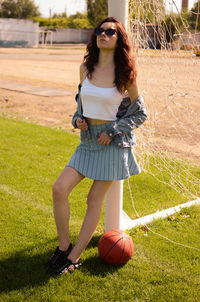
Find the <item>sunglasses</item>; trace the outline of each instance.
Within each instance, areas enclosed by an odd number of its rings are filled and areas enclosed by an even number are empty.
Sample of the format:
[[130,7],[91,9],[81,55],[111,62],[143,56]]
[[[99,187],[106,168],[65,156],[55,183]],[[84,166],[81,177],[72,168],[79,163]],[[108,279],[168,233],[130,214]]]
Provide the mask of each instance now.
[[104,31],[106,35],[109,36],[113,36],[116,32],[116,30],[111,28],[106,29],[106,30],[102,28],[95,28],[95,34],[96,36],[100,36]]

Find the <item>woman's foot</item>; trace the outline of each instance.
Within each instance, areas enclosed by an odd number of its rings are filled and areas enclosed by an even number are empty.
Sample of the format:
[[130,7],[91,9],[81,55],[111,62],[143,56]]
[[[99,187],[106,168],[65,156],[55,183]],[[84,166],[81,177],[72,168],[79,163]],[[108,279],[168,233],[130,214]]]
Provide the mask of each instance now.
[[79,262],[71,263],[73,262],[69,259],[68,258],[64,266],[63,264],[63,267],[57,268],[58,269],[54,272],[52,273],[56,273],[54,274],[58,275],[64,274],[68,272],[71,274],[75,269],[80,269],[81,265],[82,267],[82,262],[80,258],[78,261]]
[[68,272],[71,273],[76,269],[80,269],[81,265],[82,267],[82,263],[81,259],[77,260],[79,261],[74,263],[72,261],[65,256],[66,257],[62,257],[59,262],[56,262],[56,264],[51,266],[48,272],[53,275],[60,275],[64,274]]
[[73,247],[71,243],[70,242],[68,249],[65,251],[61,251],[58,246],[56,249],[49,260],[45,265],[46,269],[50,271],[53,269],[55,268],[53,267],[59,266],[64,262],[65,262],[68,256],[72,250],[72,246]]

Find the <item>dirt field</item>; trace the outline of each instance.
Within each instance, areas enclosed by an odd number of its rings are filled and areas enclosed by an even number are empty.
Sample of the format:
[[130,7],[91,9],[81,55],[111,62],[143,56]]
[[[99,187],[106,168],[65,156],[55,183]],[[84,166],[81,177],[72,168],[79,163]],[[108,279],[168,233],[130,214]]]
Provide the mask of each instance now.
[[[143,50],[138,57],[139,74],[138,81],[141,92],[145,99],[145,103],[148,111],[148,121],[140,128],[136,132],[138,139],[138,144],[142,144],[146,148],[150,147],[156,150],[166,151],[180,158],[186,158],[198,164],[200,157],[200,58],[187,53],[179,55],[177,54],[167,55],[164,53],[145,53]],[[54,87],[73,91],[75,95],[79,81],[79,66],[82,60],[85,48],[84,45],[70,46],[64,48],[42,49],[10,49],[0,48],[0,80],[6,80],[22,83],[26,83],[38,86]],[[75,110],[76,104],[74,100],[74,96],[50,97],[44,97],[32,95],[4,89],[0,89],[0,115],[15,118],[53,127],[61,127],[71,131],[71,118]]]

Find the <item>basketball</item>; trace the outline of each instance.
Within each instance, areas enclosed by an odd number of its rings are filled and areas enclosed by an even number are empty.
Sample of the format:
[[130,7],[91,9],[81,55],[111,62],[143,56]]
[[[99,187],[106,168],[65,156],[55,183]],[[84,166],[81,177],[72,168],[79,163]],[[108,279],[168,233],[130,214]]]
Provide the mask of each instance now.
[[119,230],[111,230],[107,232],[100,238],[98,245],[99,256],[103,259],[106,263],[114,265],[124,264],[133,256],[134,246],[132,239],[128,234],[123,231]]

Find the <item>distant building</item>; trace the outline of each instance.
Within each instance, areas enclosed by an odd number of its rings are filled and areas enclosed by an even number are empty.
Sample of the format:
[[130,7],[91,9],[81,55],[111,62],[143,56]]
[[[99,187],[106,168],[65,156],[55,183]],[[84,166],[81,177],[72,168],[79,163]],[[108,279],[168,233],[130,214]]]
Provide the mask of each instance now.
[[145,23],[141,22],[139,23],[133,22],[132,24],[133,40],[133,44],[134,44],[140,48],[160,49],[164,42],[165,45],[166,36],[162,26],[150,23]]
[[10,18],[0,18],[0,46],[3,47],[15,47],[19,46],[24,47],[37,47],[38,45],[38,38],[39,26],[37,22],[33,22],[32,20],[26,20]]
[[62,28],[52,28],[40,27],[40,31],[39,42],[41,44],[53,44],[78,43],[88,43],[90,39],[93,29],[89,28]]

